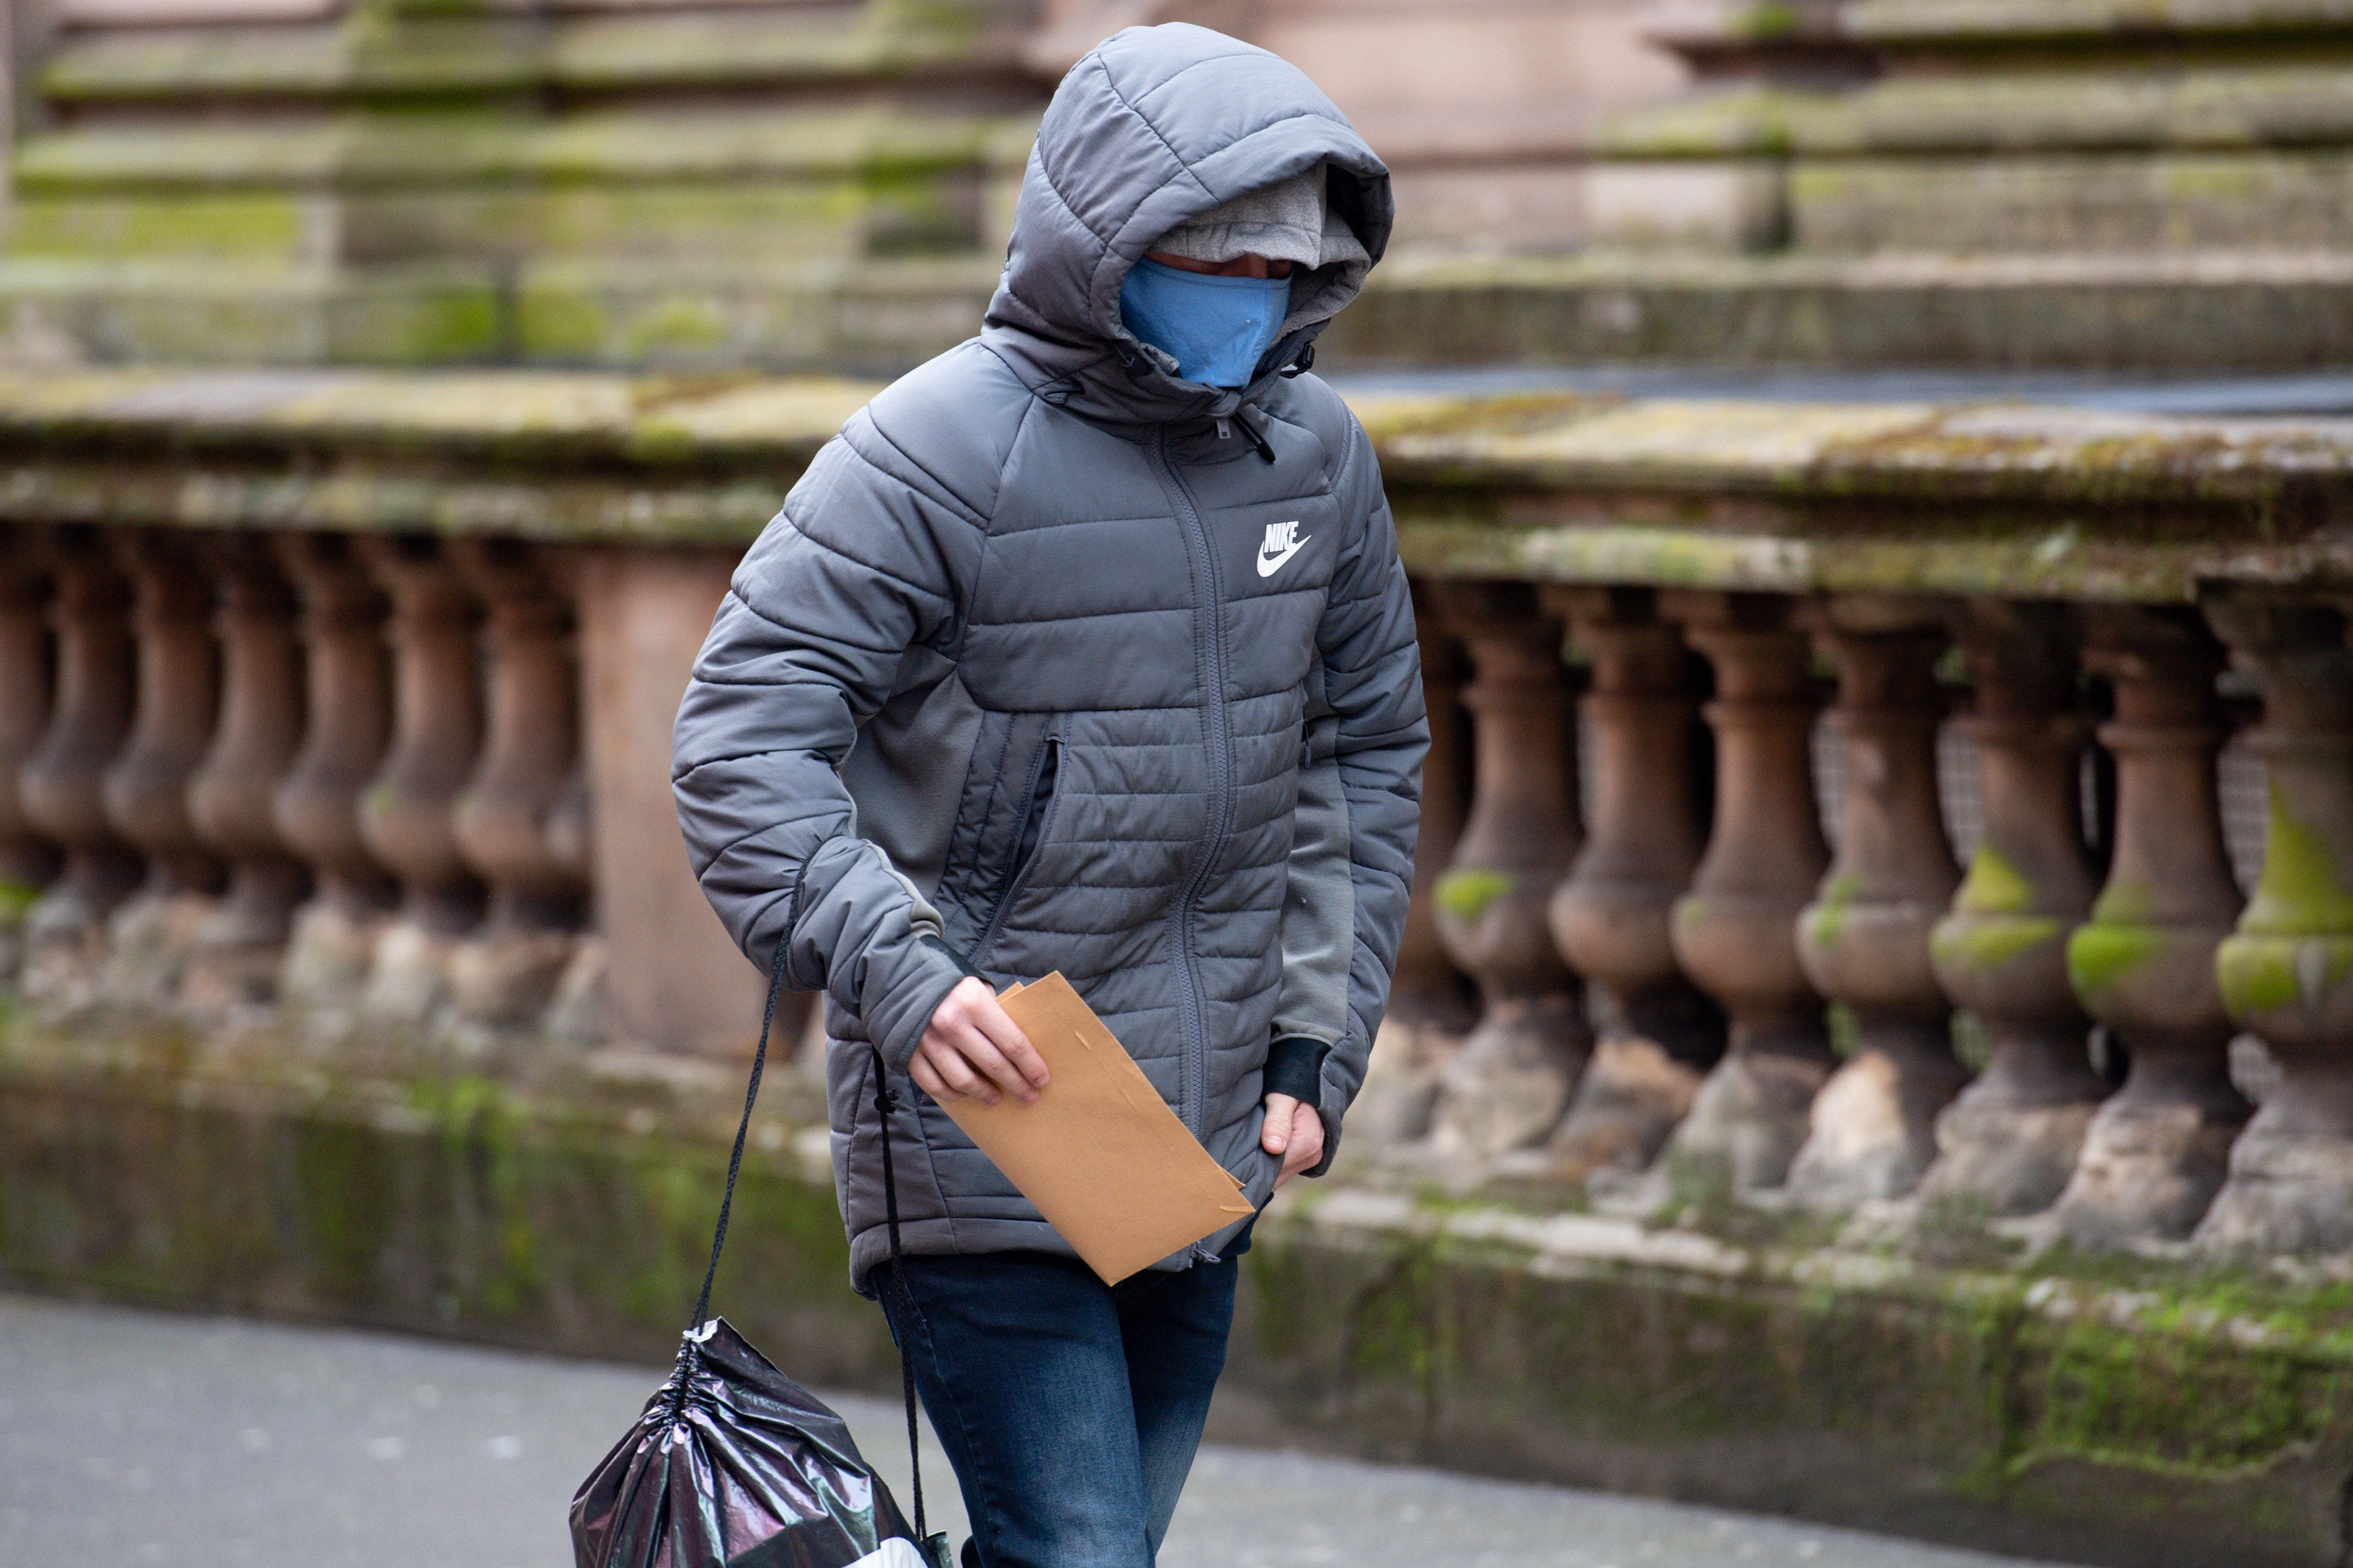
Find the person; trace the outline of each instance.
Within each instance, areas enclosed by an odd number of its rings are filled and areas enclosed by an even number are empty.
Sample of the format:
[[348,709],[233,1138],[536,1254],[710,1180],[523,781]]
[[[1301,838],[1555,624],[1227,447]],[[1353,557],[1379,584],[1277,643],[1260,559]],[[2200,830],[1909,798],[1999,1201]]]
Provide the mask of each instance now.
[[832,1151],[855,1287],[871,1296],[890,1258],[871,1052],[922,1092],[895,1091],[891,1129],[906,1258],[884,1309],[964,1493],[983,1568],[1144,1568],[1166,1531],[1223,1364],[1247,1219],[1113,1288],[1103,1286],[939,1108],[951,1096],[1035,1098],[1051,1077],[995,997],[998,985],[1063,973],[1256,1207],[1283,1181],[1328,1167],[1381,1016],[1408,897],[1426,731],[1410,599],[1368,437],[1335,392],[1305,371],[1318,331],[1358,292],[1391,227],[1388,173],[1335,108],[1295,67],[1213,31],[1176,24],[1124,30],[1077,63],[1055,91],[1029,163],[1004,272],[979,335],[897,380],[823,448],[737,569],[676,721],[673,784],[691,864],[746,955],[824,996]]

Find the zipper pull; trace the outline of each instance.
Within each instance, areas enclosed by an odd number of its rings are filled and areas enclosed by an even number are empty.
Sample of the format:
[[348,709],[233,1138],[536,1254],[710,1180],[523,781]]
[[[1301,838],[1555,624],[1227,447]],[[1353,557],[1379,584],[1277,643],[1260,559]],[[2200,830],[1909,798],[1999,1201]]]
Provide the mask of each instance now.
[[1229,417],[1219,416],[1215,419],[1215,424],[1218,438],[1221,440],[1230,439],[1231,434],[1231,423]]

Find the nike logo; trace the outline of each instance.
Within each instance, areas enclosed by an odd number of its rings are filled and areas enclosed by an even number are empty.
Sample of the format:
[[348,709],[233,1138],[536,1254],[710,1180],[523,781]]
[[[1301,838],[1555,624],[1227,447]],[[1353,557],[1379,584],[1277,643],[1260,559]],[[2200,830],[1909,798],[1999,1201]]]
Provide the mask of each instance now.
[[1314,536],[1295,537],[1299,522],[1269,523],[1257,557],[1257,573],[1261,578],[1270,577],[1292,558]]

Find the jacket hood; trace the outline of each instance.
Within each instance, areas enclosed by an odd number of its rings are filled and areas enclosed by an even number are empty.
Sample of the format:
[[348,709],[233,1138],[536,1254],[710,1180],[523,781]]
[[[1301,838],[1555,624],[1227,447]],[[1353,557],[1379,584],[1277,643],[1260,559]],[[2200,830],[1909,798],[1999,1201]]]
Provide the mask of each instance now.
[[1372,262],[1381,258],[1393,221],[1389,172],[1334,104],[1303,72],[1271,53],[1198,26],[1168,24],[1122,30],[1082,58],[1063,79],[1047,110],[1026,173],[1003,276],[987,314],[982,339],[1052,402],[1096,418],[1148,423],[1229,415],[1298,356],[1360,287],[1366,264],[1319,268],[1295,285],[1287,331],[1251,384],[1235,392],[1178,380],[1164,356],[1143,346],[1123,324],[1120,285],[1137,259],[1171,228],[1249,192],[1326,164],[1329,206],[1356,231]]

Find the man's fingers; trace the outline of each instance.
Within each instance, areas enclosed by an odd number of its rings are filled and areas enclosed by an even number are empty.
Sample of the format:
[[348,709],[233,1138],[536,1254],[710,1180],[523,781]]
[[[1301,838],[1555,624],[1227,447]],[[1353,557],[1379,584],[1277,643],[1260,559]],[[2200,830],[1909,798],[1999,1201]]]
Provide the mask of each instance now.
[[[1050,1082],[1050,1074],[1040,1056],[993,993],[977,1002],[969,1014],[971,1021],[1029,1085],[1040,1089]],[[1018,1086],[1007,1081],[1006,1088],[1019,1093]],[[1034,1100],[1034,1093],[1023,1097]]]
[[910,1077],[923,1091],[935,1100],[951,1097],[944,1083],[920,1050],[910,1062]]
[[1290,1146],[1294,1113],[1299,1102],[1292,1097],[1278,1093],[1270,1093],[1265,1097],[1266,1115],[1262,1130],[1261,1145],[1268,1153],[1283,1154]]
[[1302,1108],[1293,1119],[1290,1155],[1297,1169],[1303,1170],[1316,1163],[1322,1157],[1324,1135],[1319,1113],[1311,1109]]
[[1026,1078],[971,1020],[957,1023],[951,1037],[951,1047],[962,1053],[962,1058],[996,1086],[1027,1101],[1035,1101],[1038,1093]]
[[995,1104],[999,1097],[997,1090],[972,1068],[953,1042],[937,1042],[935,1036],[926,1036],[922,1047],[922,1052],[950,1089],[956,1094],[977,1099],[986,1104]]
[[1285,1146],[1279,1148],[1269,1135],[1264,1143],[1269,1152],[1283,1155],[1276,1184],[1278,1189],[1302,1172],[1316,1164],[1322,1159],[1324,1132],[1320,1116],[1313,1108],[1303,1107],[1289,1097],[1268,1095],[1268,1127],[1271,1130],[1278,1103],[1286,1116]]

